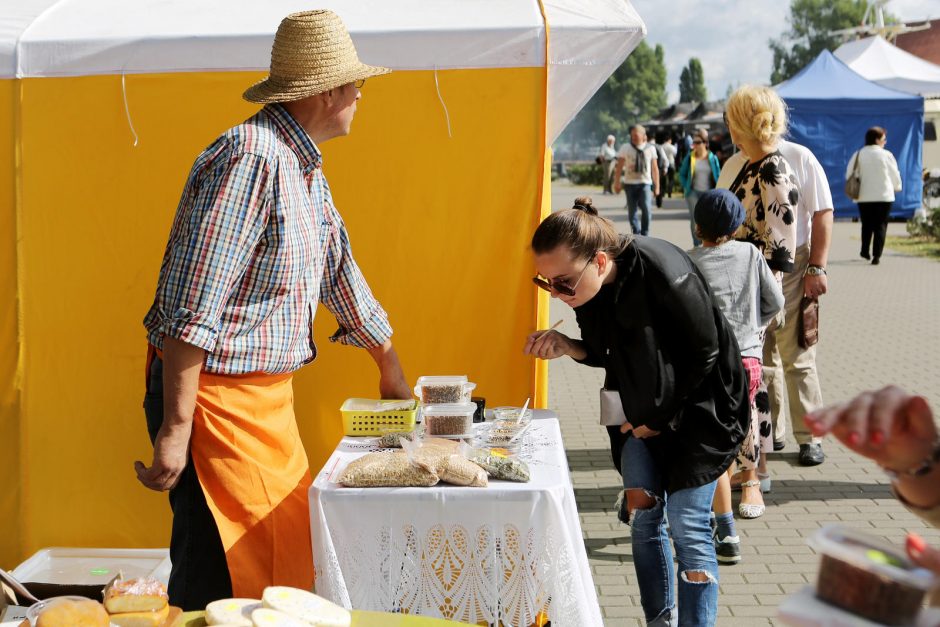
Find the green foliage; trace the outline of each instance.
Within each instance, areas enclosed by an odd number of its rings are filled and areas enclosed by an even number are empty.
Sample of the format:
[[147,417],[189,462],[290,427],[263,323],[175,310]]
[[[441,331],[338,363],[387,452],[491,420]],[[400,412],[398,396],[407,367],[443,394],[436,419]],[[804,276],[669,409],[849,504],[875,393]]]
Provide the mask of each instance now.
[[[770,40],[770,47],[773,52],[773,69],[770,80],[772,84],[777,84],[795,75],[821,52],[826,49],[833,50],[841,44],[840,37],[831,32],[861,25],[867,6],[866,0],[792,0],[789,20],[790,28],[781,38]],[[886,23],[897,20],[885,14]]]
[[615,134],[621,142],[626,137],[630,126],[653,116],[666,106],[666,69],[664,61],[664,51],[661,45],[652,48],[645,42],[641,42],[625,61],[608,79],[568,126],[562,136],[561,143],[589,145],[599,145],[607,134]]
[[603,169],[601,165],[593,164],[575,165],[567,166],[568,179],[571,183],[577,185],[590,185],[603,186]]
[[924,217],[915,217],[907,222],[907,231],[912,238],[919,238],[936,242],[940,242],[940,207],[934,207],[927,210],[927,215]]
[[679,98],[680,102],[701,102],[707,100],[707,92],[704,79],[704,72],[700,60],[693,56],[689,61],[688,65],[682,69],[679,85],[680,96]]

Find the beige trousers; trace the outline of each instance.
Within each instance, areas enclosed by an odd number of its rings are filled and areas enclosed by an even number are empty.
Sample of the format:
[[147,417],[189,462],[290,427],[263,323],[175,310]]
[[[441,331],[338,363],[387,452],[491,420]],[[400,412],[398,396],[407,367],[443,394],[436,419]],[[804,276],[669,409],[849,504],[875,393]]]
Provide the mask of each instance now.
[[803,296],[803,278],[809,263],[809,247],[805,245],[795,250],[795,267],[793,272],[784,275],[782,287],[785,299],[785,322],[778,326],[776,318],[768,327],[764,343],[763,376],[769,392],[775,440],[782,441],[786,434],[786,419],[782,418],[788,408],[790,426],[798,444],[820,442],[820,438],[813,438],[803,420],[804,414],[822,407],[823,403],[816,365],[816,347],[801,348],[798,341],[799,326],[797,322],[801,300]]

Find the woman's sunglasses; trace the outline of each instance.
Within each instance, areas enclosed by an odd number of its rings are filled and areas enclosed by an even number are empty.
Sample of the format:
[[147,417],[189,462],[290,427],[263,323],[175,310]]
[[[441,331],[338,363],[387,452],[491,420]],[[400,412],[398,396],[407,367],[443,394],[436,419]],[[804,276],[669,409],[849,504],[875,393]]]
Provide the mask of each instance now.
[[533,277],[533,282],[539,287],[550,292],[554,291],[562,295],[571,297],[575,295],[578,286],[588,266],[590,266],[597,254],[596,251],[590,258],[581,271],[574,285],[570,285],[565,281],[557,281],[550,279],[544,279],[538,276]]

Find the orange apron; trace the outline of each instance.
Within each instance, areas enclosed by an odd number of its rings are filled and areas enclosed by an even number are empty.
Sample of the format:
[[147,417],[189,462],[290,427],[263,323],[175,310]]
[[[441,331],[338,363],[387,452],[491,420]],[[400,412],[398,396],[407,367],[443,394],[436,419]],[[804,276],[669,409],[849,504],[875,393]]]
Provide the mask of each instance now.
[[[308,500],[308,489],[312,483],[306,453],[299,435],[293,408],[292,373],[273,375],[261,373],[238,375],[220,375],[201,372],[199,381],[191,442],[191,455],[200,482],[221,537],[235,597],[261,598],[265,586],[284,585],[312,591],[314,581]],[[151,346],[147,357],[147,373],[154,356],[163,353]]]

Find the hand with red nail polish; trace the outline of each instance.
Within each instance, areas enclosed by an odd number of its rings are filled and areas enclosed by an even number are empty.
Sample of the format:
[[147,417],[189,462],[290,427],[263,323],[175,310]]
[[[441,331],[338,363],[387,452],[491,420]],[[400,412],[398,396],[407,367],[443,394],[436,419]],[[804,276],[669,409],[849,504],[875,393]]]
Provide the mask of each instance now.
[[[871,459],[883,467],[899,471],[915,468],[925,460],[932,452],[938,437],[931,409],[923,397],[911,395],[896,386],[889,386],[880,390],[864,392],[848,402],[819,410],[808,415],[804,419],[814,436],[822,436],[830,433],[855,452]],[[938,486],[938,500],[940,500],[940,486]]]
[[917,565],[930,570],[936,574],[940,575],[940,551],[927,545],[926,541],[922,537],[915,533],[909,533],[907,537],[906,544],[907,553],[911,560]]

